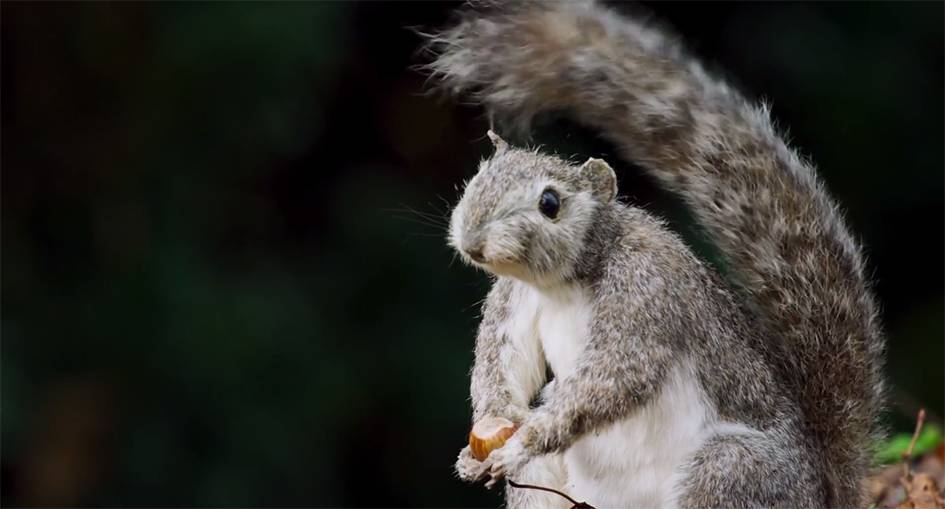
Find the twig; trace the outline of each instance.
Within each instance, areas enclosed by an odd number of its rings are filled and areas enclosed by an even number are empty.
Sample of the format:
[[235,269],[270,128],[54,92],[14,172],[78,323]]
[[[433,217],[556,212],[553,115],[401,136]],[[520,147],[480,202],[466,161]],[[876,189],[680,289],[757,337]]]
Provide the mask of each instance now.
[[526,484],[517,483],[509,479],[508,482],[512,487],[523,489],[531,489],[554,493],[566,499],[573,504],[571,509],[597,509],[585,502],[578,502],[574,499],[566,494],[558,490],[546,487]]
[[909,464],[909,460],[911,457],[916,443],[924,423],[926,413],[924,408],[919,408],[915,430],[908,447],[906,451],[902,453],[903,466],[904,472],[904,477],[911,480],[911,470]]

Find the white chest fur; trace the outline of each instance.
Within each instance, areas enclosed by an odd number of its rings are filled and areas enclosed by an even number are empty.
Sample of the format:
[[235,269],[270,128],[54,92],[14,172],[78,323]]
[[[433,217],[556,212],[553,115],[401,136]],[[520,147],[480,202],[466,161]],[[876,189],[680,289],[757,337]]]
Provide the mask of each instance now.
[[[691,456],[712,433],[717,418],[685,360],[680,361],[671,372],[658,396],[626,418],[577,441],[563,455],[568,480],[563,489],[577,498],[602,508],[648,507],[675,508],[682,470]],[[543,292],[521,283],[510,324],[522,351],[534,352],[527,361],[547,362],[559,383],[573,370],[587,344],[593,312],[590,290],[580,287],[565,287]],[[516,371],[532,374],[527,378],[534,379],[536,367],[518,365]]]
[[557,379],[561,379],[571,373],[587,342],[591,317],[593,311],[588,290],[578,286],[569,286],[541,292],[534,290],[537,316],[536,321],[537,333],[546,361]]

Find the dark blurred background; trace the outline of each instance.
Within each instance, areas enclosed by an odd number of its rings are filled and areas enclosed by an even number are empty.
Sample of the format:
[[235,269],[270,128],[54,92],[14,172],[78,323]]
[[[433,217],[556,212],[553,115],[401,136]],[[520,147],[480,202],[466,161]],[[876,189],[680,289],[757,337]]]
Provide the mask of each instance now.
[[[497,494],[453,480],[450,467],[468,432],[468,376],[479,302],[489,287],[484,276],[453,262],[440,226],[459,184],[489,152],[482,110],[424,94],[424,76],[412,70],[420,38],[406,28],[443,25],[455,3],[249,3],[147,2],[2,3],[2,505],[34,506],[483,506],[498,503]],[[696,54],[730,77],[752,98],[769,100],[796,147],[812,157],[868,251],[889,334],[889,373],[892,382],[891,429],[908,429],[920,404],[942,419],[943,384],[943,3],[655,4],[647,6],[683,34]],[[665,216],[705,254],[696,230],[683,209],[630,165],[618,164],[623,195]],[[532,139],[562,153],[614,157],[612,148],[573,124],[549,119]]]

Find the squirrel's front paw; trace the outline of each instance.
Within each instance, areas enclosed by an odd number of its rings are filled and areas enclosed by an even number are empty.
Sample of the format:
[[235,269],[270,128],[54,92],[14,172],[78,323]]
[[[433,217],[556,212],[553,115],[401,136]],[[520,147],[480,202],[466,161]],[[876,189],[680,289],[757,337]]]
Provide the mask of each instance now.
[[486,487],[490,488],[498,481],[505,477],[514,477],[525,465],[533,456],[525,447],[520,438],[513,436],[500,448],[492,452],[488,459],[491,464],[489,468],[490,479],[486,483]]
[[472,455],[470,446],[466,446],[461,450],[455,465],[455,471],[460,479],[467,482],[475,482],[484,476],[488,468],[488,464],[475,459]]

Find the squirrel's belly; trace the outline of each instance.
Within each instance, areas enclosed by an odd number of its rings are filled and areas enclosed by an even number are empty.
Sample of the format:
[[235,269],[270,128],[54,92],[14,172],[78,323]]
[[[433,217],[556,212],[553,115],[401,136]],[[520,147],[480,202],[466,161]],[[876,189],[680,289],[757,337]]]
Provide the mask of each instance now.
[[675,508],[684,468],[692,456],[711,434],[716,415],[690,371],[683,363],[674,369],[658,397],[632,415],[604,429],[581,438],[564,455],[568,478],[568,489],[576,499],[586,501],[595,507],[612,509],[625,508]]
[[[690,458],[714,432],[717,418],[687,360],[681,358],[667,378],[658,396],[628,417],[578,440],[563,455],[568,480],[565,491],[574,497],[601,509],[640,508],[675,508],[683,472]],[[558,380],[568,375],[586,346],[593,309],[587,290],[580,287],[559,288],[552,294],[533,292],[531,304],[521,308],[536,315],[535,325],[545,359]]]

